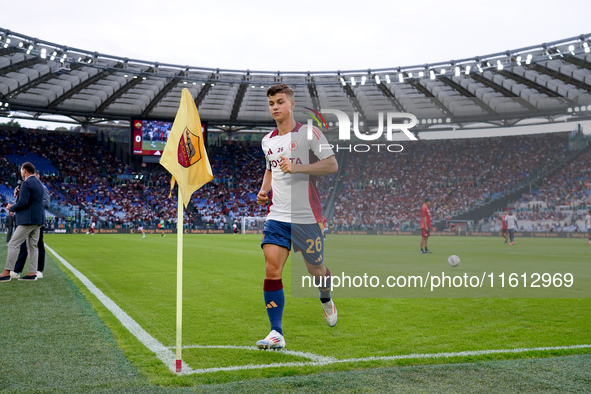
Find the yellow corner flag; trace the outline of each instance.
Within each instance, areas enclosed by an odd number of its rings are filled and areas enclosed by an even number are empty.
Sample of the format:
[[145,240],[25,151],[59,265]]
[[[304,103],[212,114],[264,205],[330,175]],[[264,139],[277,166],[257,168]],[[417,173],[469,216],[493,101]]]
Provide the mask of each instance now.
[[192,194],[202,186],[213,179],[212,171],[204,145],[201,122],[197,109],[189,90],[185,88],[182,92],[180,105],[162,155],[160,162],[172,175],[171,184],[171,192],[176,180],[178,184],[177,215],[177,296],[176,331],[176,372],[181,374],[183,365],[181,356],[182,348],[182,313],[183,243],[183,204],[186,209]]
[[176,181],[182,197],[185,209],[193,193],[205,184],[213,179],[212,171],[204,145],[201,122],[195,103],[188,89],[184,88],[182,94],[179,108],[159,163],[172,174],[171,185],[171,191]]

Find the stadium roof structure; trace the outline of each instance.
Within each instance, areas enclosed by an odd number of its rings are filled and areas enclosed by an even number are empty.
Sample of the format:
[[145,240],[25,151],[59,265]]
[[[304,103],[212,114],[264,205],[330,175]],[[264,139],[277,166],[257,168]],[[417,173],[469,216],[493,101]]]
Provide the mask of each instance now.
[[482,124],[503,127],[515,125],[524,121],[546,123],[575,119],[591,120],[591,33],[543,44],[470,58],[420,65],[379,69],[313,72],[309,71],[264,71],[216,69],[160,63],[119,57],[48,42],[0,28],[0,114],[29,119],[43,119],[51,115],[67,116],[77,123],[91,124],[109,120],[129,120],[134,117],[164,119],[173,119],[177,111],[182,88],[189,89],[197,105],[201,117],[210,127],[231,130],[245,128],[270,127],[274,125],[266,107],[266,90],[271,84],[286,83],[294,88],[296,95],[296,117],[305,115],[308,107],[316,110],[335,109],[349,114],[358,113],[361,127],[368,131],[378,126],[380,112],[412,113],[418,119],[417,130],[428,131]]

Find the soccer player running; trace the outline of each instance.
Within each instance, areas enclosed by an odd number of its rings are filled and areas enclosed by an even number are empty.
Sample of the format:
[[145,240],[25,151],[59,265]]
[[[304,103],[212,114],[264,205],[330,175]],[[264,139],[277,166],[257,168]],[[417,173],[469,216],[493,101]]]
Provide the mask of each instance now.
[[91,226],[89,230],[86,234],[88,235],[89,234],[94,235],[95,233],[95,228],[96,224],[94,220],[95,219],[92,219]]
[[505,244],[507,244],[509,238],[509,234],[507,224],[506,218],[507,214],[507,211],[504,211],[503,214],[500,219],[501,221],[501,237],[502,235],[505,239]]
[[421,254],[426,253],[433,253],[427,248],[428,240],[429,235],[430,237],[431,223],[431,216],[430,211],[431,201],[427,198],[426,198],[421,208],[420,215],[421,240],[420,245],[421,249],[420,252]]
[[262,147],[266,160],[266,168],[261,188],[257,196],[257,204],[262,205],[269,204],[261,245],[264,254],[266,271],[263,289],[271,331],[267,337],[257,342],[257,346],[262,349],[280,349],[285,347],[282,325],[282,318],[285,301],[282,280],[282,273],[293,243],[294,251],[302,252],[308,271],[314,278],[314,283],[319,285],[321,303],[327,324],[332,327],[336,325],[338,314],[330,295],[330,271],[323,263],[324,239],[323,234],[321,205],[313,177],[335,174],[339,168],[336,159],[325,137],[316,127],[311,130],[311,139],[308,139],[309,130],[306,125],[295,122],[292,112],[295,106],[293,90],[286,84],[271,86],[267,91],[269,110],[278,127],[262,139]]
[[589,243],[591,246],[591,208],[588,213],[585,217],[584,220],[586,229],[588,234],[589,239]]
[[510,239],[510,245],[514,245],[514,236],[518,225],[516,216],[514,215],[512,211],[509,211],[509,215],[504,216],[507,223],[507,227]]
[[165,237],[164,228],[165,222],[163,218],[160,218],[157,226],[159,230],[161,233],[161,237]]
[[138,232],[141,232],[142,236],[142,238],[145,238],[145,233],[143,224],[143,220],[140,218],[137,219]]

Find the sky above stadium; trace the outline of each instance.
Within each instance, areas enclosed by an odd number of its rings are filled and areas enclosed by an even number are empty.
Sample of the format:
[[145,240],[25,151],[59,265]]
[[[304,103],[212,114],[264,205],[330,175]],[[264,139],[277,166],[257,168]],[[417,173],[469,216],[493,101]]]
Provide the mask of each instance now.
[[138,1],[104,0],[97,2],[29,0],[25,6],[15,1],[4,2],[0,15],[0,26],[27,35],[59,44],[117,56],[174,64],[229,69],[300,71],[343,70],[409,66],[472,57],[549,42],[591,32],[591,0],[563,0],[550,6],[538,0],[497,0],[493,2],[478,2],[473,0],[404,2],[377,0],[352,1],[348,0],[332,1],[307,0],[275,2],[255,0],[222,0],[210,2],[178,0],[146,0]]

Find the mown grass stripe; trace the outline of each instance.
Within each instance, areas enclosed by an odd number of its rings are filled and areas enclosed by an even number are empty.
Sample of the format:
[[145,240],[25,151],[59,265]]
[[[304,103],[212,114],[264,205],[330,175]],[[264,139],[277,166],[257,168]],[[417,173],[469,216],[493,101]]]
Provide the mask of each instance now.
[[[156,355],[172,372],[176,372],[176,355],[146,331],[132,318],[115,303],[112,299],[107,296],[91,282],[88,278],[69,263],[47,244],[45,244],[46,249],[50,252],[84,284],[91,293],[96,296],[99,301],[120,321],[122,325],[144,345]],[[183,371],[190,374],[192,370],[187,364],[183,362]]]
[[[193,369],[183,362],[183,370],[182,375],[187,375],[231,371],[287,367],[319,366],[342,363],[355,363],[373,361],[392,361],[410,359],[428,359],[480,356],[496,354],[515,354],[540,351],[569,350],[591,348],[589,344],[567,346],[505,349],[498,349],[471,351],[414,354],[385,356],[375,356],[356,358],[337,359],[332,357],[324,357],[310,353],[296,352],[301,356],[314,360],[306,363],[300,361],[279,363],[238,365],[234,366]],[[46,244],[47,249],[85,285],[91,293],[95,295],[114,315],[141,343],[153,352],[172,372],[176,372],[176,357],[170,347],[166,347],[143,329],[140,325],[99,289],[84,275],[70,264]],[[230,348],[252,350],[259,350],[254,347],[246,346],[224,346],[190,345],[183,348]]]

